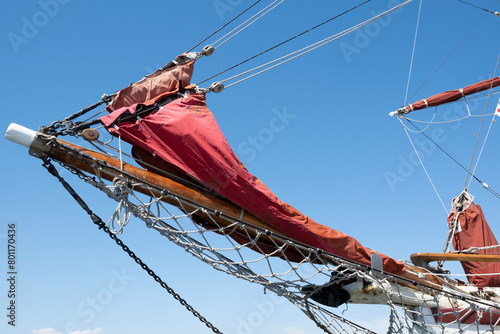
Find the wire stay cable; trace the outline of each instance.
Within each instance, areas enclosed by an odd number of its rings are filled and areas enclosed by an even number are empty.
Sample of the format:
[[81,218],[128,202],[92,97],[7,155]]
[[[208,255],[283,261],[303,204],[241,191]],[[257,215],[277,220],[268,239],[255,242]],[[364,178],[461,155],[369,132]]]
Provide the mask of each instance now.
[[429,76],[412,95],[410,98],[406,99],[406,101],[408,101],[412,99],[430,80],[439,70],[451,57],[461,46],[468,38],[472,33],[479,25],[485,18],[487,15],[486,13],[479,21],[467,34],[462,40],[441,63]]
[[318,28],[323,25],[332,21],[340,17],[361,6],[371,1],[372,0],[368,0],[331,18],[315,26],[296,35],[267,49],[253,56],[218,73],[198,83],[198,85],[203,83],[216,77],[231,70],[244,64],[252,60],[285,44],[309,32]]
[[405,127],[405,132],[411,144],[426,175],[442,205],[446,213],[447,214],[448,214],[448,210],[445,205],[430,176],[428,172],[423,163],[422,159],[421,159],[417,149],[416,148],[406,128]]
[[[469,171],[472,166],[473,161],[476,149],[484,120],[486,115],[486,111],[489,103],[490,94],[488,94],[481,121],[473,151],[469,168]],[[492,126],[495,115],[495,112],[492,117],[492,120],[489,127],[479,154],[474,168],[473,173],[474,173],[478,165],[480,159],[487,140]],[[497,72],[499,62],[500,60],[500,53],[499,53],[495,67],[494,74],[495,77]],[[471,185],[469,180],[469,185],[467,185],[467,182],[469,174],[467,174],[465,185],[466,188]],[[493,80],[490,86],[489,91],[490,93],[493,85]]]
[[416,26],[413,44],[411,57],[409,71],[405,96],[403,105],[407,105],[407,99],[410,83],[412,71],[415,52],[417,39],[418,32],[421,14],[422,4],[422,0],[420,0]]
[[187,52],[191,52],[194,49],[213,36],[230,24],[242,15],[263,0],[258,0],[255,2],[243,11],[228,22],[218,29],[205,38],[197,44],[187,51]]
[[[386,11],[352,27],[310,45],[301,49],[254,68],[233,76],[219,82],[223,83],[258,70],[267,66],[269,67],[262,70],[237,81],[226,86],[226,88],[242,82],[256,76],[285,63],[308,53],[318,48],[328,44],[336,40],[337,39],[355,31],[394,11],[413,1],[414,0],[408,0]],[[272,66],[269,66],[276,63],[278,63]]]
[[473,4],[462,0],[458,0],[458,1],[466,4],[471,6],[482,10],[495,15],[496,16],[500,16],[500,12],[495,12],[479,6]]
[[[246,29],[274,9],[284,2],[286,0],[276,0],[270,4],[254,15],[220,38],[212,44],[216,48],[217,48],[221,46],[228,41]],[[249,21],[252,21],[236,32],[231,36],[230,37],[231,34]],[[226,37],[228,37],[218,45],[215,45],[218,43]],[[259,16],[256,18],[254,17]]]
[[[413,123],[410,119],[405,118],[406,122],[407,120],[411,125],[417,129],[418,133],[420,133],[423,135],[440,150],[454,162],[466,172],[470,174],[471,178],[475,179],[478,182],[487,190],[496,197],[500,199],[500,194],[493,189],[486,183],[481,180],[476,176],[468,171],[466,167],[465,167],[452,156],[438,144],[428,136],[414,124]],[[412,131],[407,127],[401,122],[403,125],[406,131]]]

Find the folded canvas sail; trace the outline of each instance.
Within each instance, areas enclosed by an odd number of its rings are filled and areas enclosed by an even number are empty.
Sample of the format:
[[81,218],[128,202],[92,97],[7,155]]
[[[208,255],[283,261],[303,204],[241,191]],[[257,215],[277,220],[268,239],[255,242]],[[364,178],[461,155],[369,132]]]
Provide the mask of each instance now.
[[403,107],[397,111],[389,114],[391,115],[400,114],[404,114],[409,113],[416,110],[424,109],[429,107],[438,106],[447,103],[456,101],[466,97],[466,96],[474,94],[494,88],[500,86],[500,77],[496,77],[490,79],[484,80],[467,86],[463,88],[451,90],[434,95],[425,99],[420,100],[414,103],[407,106]]
[[[366,265],[370,264],[371,255],[376,252],[363,246],[353,238],[341,232],[317,223],[291,206],[281,201],[256,177],[250,173],[235,155],[218,126],[213,114],[206,106],[205,93],[193,92],[190,82],[194,60],[188,60],[145,79],[121,91],[109,107],[110,114],[100,119],[111,133],[120,137],[136,148],[136,155],[146,161],[212,190],[261,219],[265,223],[282,232],[283,235],[305,244]],[[377,253],[382,256],[385,271],[398,274],[404,271],[403,264],[387,256]]]
[[[458,225],[452,240],[455,251],[461,251],[475,247],[480,248],[499,245],[485,218],[481,206],[471,203],[467,209],[459,213],[457,219]],[[500,263],[478,262],[465,261],[461,263],[468,278],[469,282],[481,288],[488,287],[500,287]],[[500,254],[500,248],[492,248],[477,251],[476,254],[489,255],[496,255]],[[452,211],[448,217],[448,223],[454,220],[456,213]]]

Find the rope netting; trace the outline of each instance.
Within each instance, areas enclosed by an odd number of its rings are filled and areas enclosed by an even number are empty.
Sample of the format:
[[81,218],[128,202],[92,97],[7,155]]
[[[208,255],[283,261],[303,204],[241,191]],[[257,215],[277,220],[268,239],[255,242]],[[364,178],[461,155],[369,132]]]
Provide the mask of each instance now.
[[[273,292],[297,306],[301,311],[327,333],[376,333],[366,328],[336,314],[336,308],[346,302],[361,304],[385,304],[391,312],[388,321],[388,333],[481,333],[494,332],[500,320],[500,304],[496,303],[495,288],[479,292],[477,288],[443,277],[440,284],[425,278],[434,274],[415,271],[414,275],[424,279],[418,282],[396,276],[351,261],[300,243],[244,221],[243,213],[230,216],[205,205],[201,205],[158,186],[132,177],[119,168],[112,168],[97,159],[93,160],[56,141],[50,143],[57,146],[75,159],[80,159],[93,169],[92,176],[78,168],[59,162],[63,166],[119,203],[108,222],[108,228],[116,234],[126,233],[126,226],[134,216],[143,221],[147,227],[157,232],[201,261],[220,271],[240,279],[263,286],[265,291]],[[119,155],[115,158],[126,157],[118,148]],[[407,272],[415,267],[409,266]]]

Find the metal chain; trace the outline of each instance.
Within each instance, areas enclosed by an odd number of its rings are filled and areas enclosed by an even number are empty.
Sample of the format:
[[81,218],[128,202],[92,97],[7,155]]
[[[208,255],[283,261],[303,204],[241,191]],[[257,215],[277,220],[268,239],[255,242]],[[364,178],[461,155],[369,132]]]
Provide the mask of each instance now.
[[[100,217],[93,213],[80,196],[75,191],[59,174],[55,166],[51,163],[50,159],[45,157],[43,166],[54,176],[61,182],[64,187],[80,205],[90,216],[94,224],[96,224],[100,230],[102,230],[107,233],[109,237],[115,241],[130,257],[158,283],[182,305],[203,323],[215,333],[222,334],[219,330],[189,304],[178,294],[170,287],[132,251],[115,234],[113,234]],[[83,178],[78,170],[76,173],[72,171],[72,173],[76,174],[81,178]]]

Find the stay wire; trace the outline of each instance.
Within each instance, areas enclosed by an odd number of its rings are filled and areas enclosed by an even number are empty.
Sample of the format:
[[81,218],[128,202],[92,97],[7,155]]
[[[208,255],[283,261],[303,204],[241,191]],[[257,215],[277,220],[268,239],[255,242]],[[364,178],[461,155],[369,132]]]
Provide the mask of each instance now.
[[414,38],[412,52],[408,77],[406,90],[405,95],[404,104],[402,105],[406,105],[407,101],[408,92],[409,90],[410,82],[412,71],[414,58],[416,47],[417,38],[420,20],[421,14],[422,4],[422,0],[420,0],[419,8],[417,17],[417,21],[416,26]]
[[443,201],[428,172],[423,163],[422,159],[421,159],[417,149],[416,148],[406,128],[405,127],[405,132],[414,150],[423,169],[428,179],[443,207],[447,215],[448,211]]
[[407,101],[411,100],[430,80],[439,70],[451,57],[461,46],[465,41],[479,25],[485,18],[487,14],[485,14],[479,21],[467,34],[462,40],[442,62],[429,76],[420,86]]
[[158,174],[163,175],[177,182],[200,190],[206,193],[209,193],[213,196],[220,197],[220,195],[210,188],[199,183],[194,182],[176,175],[147,162],[140,158],[120,151],[120,150],[110,145],[109,142],[105,143],[101,141],[95,140],[99,145],[93,142],[89,143],[101,152],[105,154],[117,158],[99,146],[100,145],[104,147],[120,154],[137,162],[142,165],[147,166],[148,169],[153,170]]
[[486,9],[484,8],[470,3],[462,0],[456,0],[458,1],[466,4],[479,9],[495,15],[498,16],[500,16],[500,14],[499,12],[495,12],[491,10]]
[[263,0],[258,0],[255,2],[239,14],[221,27],[217,30],[208,36],[193,47],[189,50],[186,52],[190,52],[194,49],[213,36],[230,24],[238,18],[256,5]]
[[347,29],[301,49],[288,54],[261,65],[254,68],[220,81],[222,83],[231,80],[275,63],[278,63],[230,84],[224,88],[228,88],[265,72],[315,50],[359,29],[371,23],[393,11],[398,9],[414,0],[408,0],[388,10],[365,21]]
[[[407,121],[414,127],[423,135],[454,162],[459,166],[466,172],[474,179],[478,182],[487,190],[493,195],[498,198],[500,199],[500,194],[486,184],[482,181],[479,178],[469,171],[461,164],[447,152],[439,145],[422,131],[414,124],[409,119],[405,118],[406,122]],[[405,126],[405,130],[410,130],[406,128]]]
[[[469,172],[471,169],[475,154],[481,131],[486,114],[490,96],[490,94],[488,94],[481,121],[473,151],[469,168]],[[484,140],[474,168],[473,173],[474,173],[478,165],[480,159],[487,140],[492,126],[494,117],[495,117],[495,112],[492,117],[493,117],[492,122],[491,122]],[[500,59],[500,53],[499,53],[495,67],[494,73],[493,77],[495,77],[497,72],[498,66]],[[468,172],[466,179],[464,188],[468,187],[467,183],[469,174]],[[491,92],[493,85],[493,79],[490,85],[489,92]],[[469,184],[470,186],[470,181]]]
[[275,45],[243,61],[206,79],[198,83],[198,85],[203,83],[216,77],[231,70],[244,64],[249,61],[250,61],[287,43],[305,34],[322,26],[323,25],[332,21],[367,3],[372,0],[366,0],[366,1],[327,20],[286,40]]
[[[438,144],[417,127],[412,121],[406,118],[404,119],[408,122],[415,128],[423,135],[429,140],[439,149],[446,155],[454,162],[459,166],[465,171],[468,173],[470,173],[464,166],[453,157]],[[477,177],[473,175],[471,176],[479,182],[482,183],[482,181],[477,178]]]
[[99,216],[92,211],[80,196],[67,182],[63,177],[61,177],[54,165],[51,162],[50,158],[44,156],[43,161],[44,161],[43,165],[51,175],[57,178],[62,185],[90,217],[93,223],[97,225],[99,229],[104,231],[112,239],[144,270],[163,288],[177,300],[182,305],[203,323],[215,333],[222,334],[217,327],[212,324],[189,304],[177,293],[169,286],[145,263],[126,245],[125,245],[121,239],[109,229]]
[[[266,15],[277,7],[286,0],[276,0],[270,4],[266,7],[251,17],[223,36],[213,43],[214,48],[216,49],[224,44],[236,36],[244,30]],[[252,21],[231,36],[231,34],[249,21]],[[225,38],[227,38],[218,45],[215,45]]]

